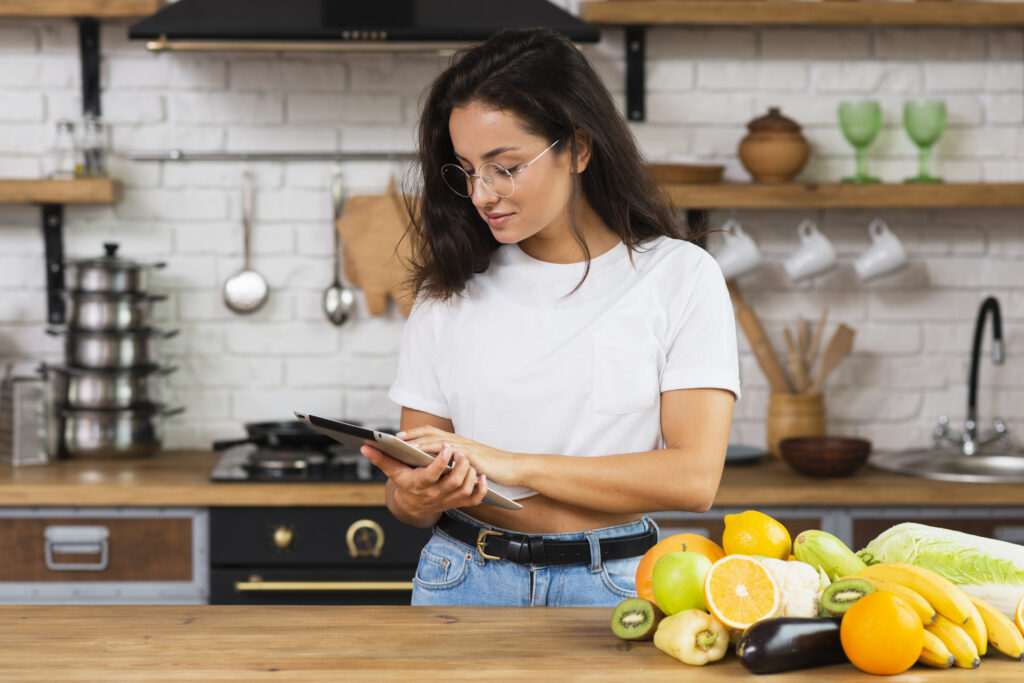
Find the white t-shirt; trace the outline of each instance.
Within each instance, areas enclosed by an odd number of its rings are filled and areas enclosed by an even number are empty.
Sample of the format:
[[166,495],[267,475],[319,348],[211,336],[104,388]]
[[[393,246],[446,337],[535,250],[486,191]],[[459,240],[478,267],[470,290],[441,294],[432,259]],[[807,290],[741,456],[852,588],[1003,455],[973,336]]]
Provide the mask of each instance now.
[[[631,262],[623,242],[591,260],[589,275],[572,295],[586,264],[556,264],[533,259],[514,244],[499,247],[486,271],[471,278],[462,295],[445,302],[417,300],[403,331],[397,376],[387,396],[400,405],[452,420],[456,433],[489,446],[513,452],[590,456],[646,451],[664,447],[660,423],[660,394],[673,389],[722,388],[740,396],[735,324],[730,298],[719,266],[707,252],[688,242],[662,237],[642,245]],[[489,483],[489,487],[515,499],[535,494],[533,489]]]

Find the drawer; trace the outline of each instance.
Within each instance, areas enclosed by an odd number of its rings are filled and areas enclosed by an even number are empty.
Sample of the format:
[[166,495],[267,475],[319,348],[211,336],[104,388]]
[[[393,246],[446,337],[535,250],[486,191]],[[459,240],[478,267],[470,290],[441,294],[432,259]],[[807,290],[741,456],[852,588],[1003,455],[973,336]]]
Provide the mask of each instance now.
[[192,520],[188,518],[59,517],[42,517],[0,518],[0,544],[3,560],[0,564],[0,582],[119,582],[130,581],[191,582],[193,578],[193,545]]

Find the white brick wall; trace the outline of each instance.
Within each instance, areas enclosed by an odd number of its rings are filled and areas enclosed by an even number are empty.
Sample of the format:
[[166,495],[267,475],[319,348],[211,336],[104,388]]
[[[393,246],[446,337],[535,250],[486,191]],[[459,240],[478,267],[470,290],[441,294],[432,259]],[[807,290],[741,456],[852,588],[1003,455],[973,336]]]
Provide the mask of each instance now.
[[[154,278],[154,290],[170,294],[156,309],[161,325],[181,332],[161,345],[162,356],[180,369],[164,381],[166,401],[190,408],[186,416],[169,420],[167,445],[205,447],[214,439],[241,435],[243,422],[287,418],[295,408],[394,425],[399,411],[384,396],[394,372],[402,322],[396,311],[374,319],[363,308],[341,329],[328,325],[320,309],[321,293],[331,280],[331,237],[328,189],[330,163],[252,163],[255,185],[253,264],[272,286],[268,304],[253,316],[234,316],[222,305],[222,282],[242,265],[239,196],[240,163],[133,162],[118,154],[131,150],[409,150],[423,89],[449,58],[432,54],[151,54],[125,37],[128,22],[103,23],[102,104],[112,143],[111,170],[126,185],[123,200],[115,207],[68,207],[65,250],[70,257],[98,255],[103,241],[120,241],[125,256],[169,262]],[[651,160],[700,160],[725,164],[727,180],[748,180],[735,152],[748,120],[775,105],[802,124],[814,153],[801,179],[832,181],[853,169],[852,151],[837,130],[835,108],[843,98],[872,97],[883,103],[884,130],[868,153],[870,170],[893,182],[916,172],[916,151],[901,128],[901,105],[906,96],[942,96],[949,106],[949,127],[935,151],[934,172],[959,180],[1024,181],[1024,38],[1019,30],[866,28],[664,28],[648,30],[647,121],[630,125]],[[734,215],[759,242],[768,259],[764,268],[739,282],[779,349],[783,331],[799,314],[814,322],[822,306],[830,307],[829,332],[841,321],[858,330],[854,352],[826,386],[830,430],[873,438],[878,445],[895,448],[925,444],[940,412],[962,421],[966,402],[967,358],[977,306],[990,293],[1002,301],[1008,360],[999,370],[983,360],[979,395],[983,420],[999,413],[1024,438],[1024,212],[988,210],[880,212],[908,247],[911,263],[903,272],[866,285],[857,280],[850,263],[867,244],[866,224],[878,211],[740,211]],[[56,119],[81,111],[76,29],[72,21],[0,20],[0,177],[31,177],[46,172]],[[45,335],[44,278],[37,208],[0,205],[0,360],[23,356],[61,359],[62,341]],[[809,215],[835,243],[841,266],[812,282],[793,285],[780,265],[795,246],[795,226]],[[738,442],[762,443],[768,388],[742,335],[740,343],[744,398],[737,407],[732,437]],[[624,102],[623,33],[607,29],[601,44],[584,48],[618,101]],[[343,167],[351,192],[380,192],[402,164],[352,162]],[[710,216],[714,228],[733,213],[718,210]]]

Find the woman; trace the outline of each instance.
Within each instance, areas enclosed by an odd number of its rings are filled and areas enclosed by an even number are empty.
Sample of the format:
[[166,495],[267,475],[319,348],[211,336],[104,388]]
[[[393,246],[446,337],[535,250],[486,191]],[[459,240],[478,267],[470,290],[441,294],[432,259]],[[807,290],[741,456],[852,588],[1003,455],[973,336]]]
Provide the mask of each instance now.
[[[422,195],[412,233],[417,302],[403,332],[398,372],[388,397],[403,406],[400,437],[437,457],[429,467],[410,468],[367,446],[362,453],[388,475],[386,502],[394,516],[411,525],[436,528],[422,554],[414,584],[413,605],[612,605],[635,593],[634,576],[641,555],[657,541],[657,529],[644,512],[658,510],[707,511],[714,499],[723,466],[733,406],[739,391],[734,318],[720,268],[701,248],[680,239],[611,96],[580,52],[566,38],[545,29],[504,31],[458,57],[430,88],[419,127]],[[514,512],[480,502],[490,488],[517,499],[524,507]]]

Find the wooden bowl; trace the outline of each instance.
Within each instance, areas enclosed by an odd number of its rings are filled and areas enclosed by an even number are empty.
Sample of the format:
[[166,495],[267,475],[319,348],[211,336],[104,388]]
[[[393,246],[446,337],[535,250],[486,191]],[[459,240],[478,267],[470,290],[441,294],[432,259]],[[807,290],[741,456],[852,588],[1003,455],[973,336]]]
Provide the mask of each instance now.
[[871,442],[863,439],[849,437],[829,436],[808,436],[783,439],[779,445],[781,456],[793,469],[802,474],[813,477],[837,477],[850,476],[866,463],[872,448]]
[[725,165],[707,165],[680,163],[656,163],[648,165],[649,171],[654,180],[659,183],[674,183],[681,184],[704,183],[715,183],[721,181]]

